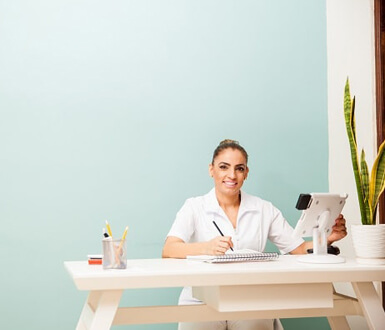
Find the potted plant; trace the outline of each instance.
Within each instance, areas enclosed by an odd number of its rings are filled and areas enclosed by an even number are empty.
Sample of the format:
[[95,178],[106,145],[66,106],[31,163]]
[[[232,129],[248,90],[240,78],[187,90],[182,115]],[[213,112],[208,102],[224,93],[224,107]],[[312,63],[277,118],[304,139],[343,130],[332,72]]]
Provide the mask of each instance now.
[[352,164],[356,186],[361,216],[361,221],[362,225],[351,225],[353,243],[355,250],[358,262],[367,263],[385,264],[385,224],[380,225],[376,224],[377,214],[379,199],[385,188],[385,140],[380,146],[370,173],[365,157],[364,148],[359,158],[356,136],[355,113],[355,96],[351,100],[349,82],[348,78],[345,85],[344,100],[344,111],[345,123],[350,146]]

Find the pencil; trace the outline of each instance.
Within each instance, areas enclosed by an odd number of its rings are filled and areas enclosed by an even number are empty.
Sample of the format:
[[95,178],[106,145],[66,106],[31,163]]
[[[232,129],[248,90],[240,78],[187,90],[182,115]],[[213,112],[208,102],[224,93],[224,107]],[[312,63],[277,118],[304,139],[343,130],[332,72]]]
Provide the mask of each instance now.
[[112,234],[110,226],[107,220],[104,222],[106,222],[106,226],[108,234],[112,239]]
[[122,249],[124,241],[126,237],[128,229],[128,226],[126,226],[125,230],[122,236],[121,241],[119,245],[118,252],[119,250],[119,254],[121,249]]

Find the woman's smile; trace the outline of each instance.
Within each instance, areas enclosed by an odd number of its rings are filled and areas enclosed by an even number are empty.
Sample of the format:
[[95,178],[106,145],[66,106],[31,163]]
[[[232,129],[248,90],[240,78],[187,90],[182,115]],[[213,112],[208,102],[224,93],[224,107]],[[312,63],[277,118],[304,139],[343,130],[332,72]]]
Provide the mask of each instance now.
[[231,181],[223,181],[224,184],[228,187],[232,188],[236,186],[237,184],[237,182]]

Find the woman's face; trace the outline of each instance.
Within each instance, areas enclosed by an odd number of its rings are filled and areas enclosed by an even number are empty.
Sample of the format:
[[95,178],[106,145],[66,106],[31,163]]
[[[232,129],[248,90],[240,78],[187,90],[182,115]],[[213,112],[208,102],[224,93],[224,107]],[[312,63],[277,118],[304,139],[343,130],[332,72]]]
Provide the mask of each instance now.
[[249,170],[246,163],[246,160],[241,151],[236,149],[228,148],[219,153],[214,160],[214,164],[209,164],[209,171],[210,175],[214,178],[215,186],[217,192],[227,195],[238,195],[244,181],[247,177]]

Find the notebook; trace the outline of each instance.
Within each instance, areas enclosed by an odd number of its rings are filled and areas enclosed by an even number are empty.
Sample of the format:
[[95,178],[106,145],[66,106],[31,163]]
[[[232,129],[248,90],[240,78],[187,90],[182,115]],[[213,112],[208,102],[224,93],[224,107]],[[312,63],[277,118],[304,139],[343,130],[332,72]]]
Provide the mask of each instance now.
[[187,259],[201,261],[211,263],[222,263],[243,262],[266,261],[276,260],[279,258],[279,254],[275,252],[260,252],[252,250],[246,249],[248,250],[242,250],[230,251],[223,255],[203,255],[187,256]]

